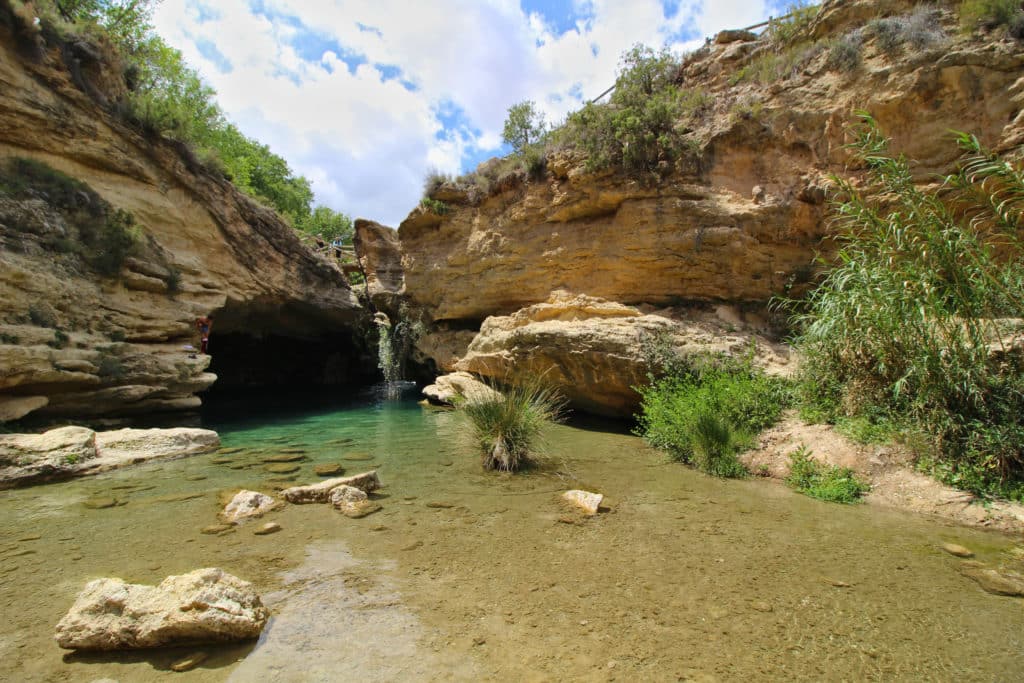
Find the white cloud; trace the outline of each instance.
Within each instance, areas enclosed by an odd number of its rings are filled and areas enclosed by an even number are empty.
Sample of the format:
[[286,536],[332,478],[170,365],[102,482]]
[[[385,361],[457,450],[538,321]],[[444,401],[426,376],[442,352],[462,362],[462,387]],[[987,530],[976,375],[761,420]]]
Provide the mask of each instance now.
[[[558,35],[540,15],[524,13],[516,0],[437,0],[415,3],[404,0],[264,0],[265,15],[254,14],[247,0],[163,0],[154,16],[159,31],[219,93],[218,102],[245,133],[268,145],[311,181],[319,201],[343,212],[396,225],[418,201],[426,172],[433,167],[457,173],[467,157],[499,148],[501,126],[510,104],[533,98],[553,122],[580,106],[580,97],[593,98],[613,82],[620,54],[635,43],[680,45],[679,33],[689,27],[708,35],[721,28],[744,26],[768,16],[766,3],[731,0],[683,1],[678,11],[667,17],[661,0],[574,0],[582,18],[573,29]],[[212,43],[232,67],[227,72],[199,49]],[[402,78],[385,80],[374,64],[399,68]],[[352,71],[344,59],[360,54],[364,61]],[[312,45],[328,46],[310,58]],[[406,89],[401,80],[415,84],[415,90]],[[313,42],[293,47],[302,38]],[[452,122],[452,108],[461,114]]]

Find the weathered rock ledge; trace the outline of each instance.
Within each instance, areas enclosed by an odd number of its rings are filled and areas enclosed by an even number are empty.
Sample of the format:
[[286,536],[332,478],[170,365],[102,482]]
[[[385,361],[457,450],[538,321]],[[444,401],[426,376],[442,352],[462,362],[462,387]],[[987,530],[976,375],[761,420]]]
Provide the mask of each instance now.
[[219,436],[212,430],[188,428],[158,429],[125,429],[102,432],[95,432],[89,428],[70,426],[51,430],[42,434],[22,434],[0,435],[0,488],[8,488],[42,482],[96,474],[125,466],[154,460],[178,458],[209,452],[220,446]]

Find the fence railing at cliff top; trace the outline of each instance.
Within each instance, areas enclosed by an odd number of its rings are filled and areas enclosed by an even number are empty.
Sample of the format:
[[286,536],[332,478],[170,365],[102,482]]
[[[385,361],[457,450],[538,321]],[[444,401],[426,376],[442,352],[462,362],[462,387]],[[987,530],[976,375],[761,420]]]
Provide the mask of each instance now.
[[[726,29],[724,30],[747,31],[752,31],[770,26],[773,22],[787,19],[795,15],[797,12],[791,12],[779,17],[770,17],[766,20],[753,25],[738,29]],[[594,104],[610,93],[615,89],[616,84],[614,84],[587,103]],[[711,37],[705,39],[710,43]]]

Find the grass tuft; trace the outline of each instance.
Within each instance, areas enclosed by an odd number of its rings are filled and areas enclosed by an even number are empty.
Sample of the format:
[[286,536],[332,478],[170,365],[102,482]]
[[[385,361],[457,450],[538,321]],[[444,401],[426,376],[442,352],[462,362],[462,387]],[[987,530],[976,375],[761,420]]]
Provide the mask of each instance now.
[[870,486],[859,480],[851,469],[824,465],[811,458],[811,452],[803,446],[790,455],[791,464],[790,473],[786,480],[787,484],[802,494],[825,501],[848,504],[857,502],[859,498],[870,490]]

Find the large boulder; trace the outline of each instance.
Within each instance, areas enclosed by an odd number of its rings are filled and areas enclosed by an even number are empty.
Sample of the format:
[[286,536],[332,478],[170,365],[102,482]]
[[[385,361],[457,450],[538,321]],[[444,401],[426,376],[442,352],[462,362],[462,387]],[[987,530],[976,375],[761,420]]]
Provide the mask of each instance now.
[[184,575],[168,577],[157,586],[130,584],[115,578],[98,579],[88,583],[70,610],[57,624],[55,637],[60,648],[79,650],[115,650],[247,640],[258,637],[270,615],[250,583],[216,568],[205,568]]
[[381,485],[376,470],[348,477],[339,477],[325,480],[312,485],[292,487],[284,490],[282,494],[287,501],[294,504],[321,503],[326,503],[330,500],[331,492],[338,487],[345,486],[353,487],[368,493],[378,489]]
[[530,306],[508,316],[487,317],[464,358],[456,364],[459,370],[517,385],[536,377],[560,390],[575,408],[591,413],[627,417],[638,409],[640,397],[634,388],[647,382],[649,345],[662,338],[679,354],[708,353],[743,354],[754,348],[756,363],[773,372],[788,368],[787,350],[756,331],[757,323],[726,307],[687,310],[669,309],[646,314],[637,308],[598,298],[557,291],[544,303]]
[[106,432],[95,432],[89,428],[72,426],[51,430],[41,434],[20,434],[0,435],[0,488],[93,474],[149,460],[183,457],[212,451],[220,445],[219,436],[212,430],[185,428],[161,429],[125,429]]

